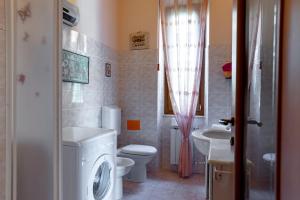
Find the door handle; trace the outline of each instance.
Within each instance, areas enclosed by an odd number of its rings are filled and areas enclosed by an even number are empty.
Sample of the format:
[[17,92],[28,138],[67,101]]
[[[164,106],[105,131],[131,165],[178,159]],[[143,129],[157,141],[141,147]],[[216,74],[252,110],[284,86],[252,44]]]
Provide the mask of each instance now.
[[255,121],[257,120],[250,119],[246,122],[250,125],[257,125],[258,127],[262,127],[263,125],[263,123],[261,122]]
[[219,122],[220,124],[225,125],[226,125],[226,126],[230,124],[232,126],[234,126],[234,118],[230,118],[232,119],[220,119]]

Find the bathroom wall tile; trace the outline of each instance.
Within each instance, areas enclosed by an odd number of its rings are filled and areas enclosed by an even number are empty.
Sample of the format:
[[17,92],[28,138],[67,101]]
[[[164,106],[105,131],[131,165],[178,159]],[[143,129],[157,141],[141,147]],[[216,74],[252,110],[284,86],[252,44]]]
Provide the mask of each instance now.
[[211,77],[209,84],[210,89],[209,90],[209,94],[218,93],[224,93],[229,94],[231,91],[231,79],[225,79],[223,75],[221,76],[216,76]]
[[[123,137],[118,141],[124,145],[132,143],[150,145],[154,146],[160,149],[160,133],[157,128],[157,115],[158,117],[157,108],[158,105],[157,100],[157,95],[158,85],[156,68],[158,51],[156,50],[143,50],[139,51],[126,51],[120,52],[119,79],[119,93],[120,95],[119,102],[122,109],[122,117],[123,121],[122,126]],[[126,130],[126,121],[129,119],[137,119],[141,120],[141,130],[133,132]],[[158,155],[149,165],[151,170],[154,170],[158,168],[160,164],[160,156]]]
[[101,125],[100,118],[101,120],[101,109],[100,107],[98,108],[92,108],[72,109],[64,109],[62,115],[63,113],[63,127],[68,127],[72,126],[79,127],[100,127]]
[[231,92],[232,94],[231,87],[231,79],[226,79],[223,75],[222,66],[226,63],[231,62],[231,47],[229,46],[219,45],[221,46],[210,46],[209,51],[209,66],[208,99],[208,115],[207,113],[208,121],[208,127],[215,123],[218,123],[219,118],[226,118],[231,116],[231,103],[232,97]]
[[[71,30],[67,27],[64,27],[63,34],[63,48],[67,50],[87,56],[90,58],[89,73],[89,84],[78,84],[63,82],[63,127],[72,126],[97,127],[101,127],[101,107],[104,105],[108,105],[117,104],[119,101],[118,89],[119,77],[119,54],[114,50],[93,39],[75,31]],[[112,68],[112,77],[105,77],[105,63],[110,63]]]

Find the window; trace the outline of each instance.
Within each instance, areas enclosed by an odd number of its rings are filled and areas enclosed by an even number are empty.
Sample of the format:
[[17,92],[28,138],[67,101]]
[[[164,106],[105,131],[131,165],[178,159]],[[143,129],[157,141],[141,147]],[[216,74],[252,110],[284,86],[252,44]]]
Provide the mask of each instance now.
[[[204,97],[205,79],[204,77],[205,65],[203,65],[201,77],[201,81],[200,86],[199,96],[197,108],[196,113],[197,116],[204,116],[204,101],[205,103]],[[167,114],[173,115],[174,114],[173,111],[171,101],[169,94],[169,91],[167,83],[166,77],[165,75],[164,86],[164,113]]]
[[[176,32],[176,30],[169,32],[168,37],[175,41],[175,38],[178,37],[180,42],[178,45],[180,46],[179,53],[181,55],[179,58],[179,62],[170,60],[169,62],[172,64],[183,63],[188,62],[192,62],[197,53],[196,51],[190,51],[194,49],[193,48],[189,48],[186,44],[187,36],[185,33],[185,31],[181,34],[175,36]],[[196,113],[197,116],[203,116],[204,114],[204,94],[205,82],[204,78],[205,70],[205,51],[203,51],[203,64],[201,76],[201,81],[199,90],[199,96]],[[167,82],[166,78],[166,74],[165,73],[164,88],[164,113],[167,114],[174,114],[172,107],[171,100],[169,95],[169,91]],[[179,15],[179,19],[180,23],[179,28],[185,30],[188,27],[186,23],[182,23],[182,22],[187,21],[183,19],[187,18],[187,13],[182,11]],[[191,37],[193,40],[193,37],[197,37],[197,33],[199,30],[199,25],[198,23],[194,23],[191,27]],[[168,17],[170,21],[174,23],[175,21],[175,16],[171,14]],[[173,58],[177,58],[178,56],[177,57],[178,52],[174,51],[170,57]],[[192,18],[195,17],[194,19],[198,18],[198,16],[196,12],[192,13]],[[183,55],[190,55],[188,56],[181,56]],[[192,87],[193,83],[192,85],[192,82],[190,87]],[[179,81],[179,77],[177,81]],[[194,34],[193,32],[194,29]],[[175,43],[177,42],[172,42]],[[162,44],[161,46],[162,49]],[[161,42],[162,43],[162,39]]]

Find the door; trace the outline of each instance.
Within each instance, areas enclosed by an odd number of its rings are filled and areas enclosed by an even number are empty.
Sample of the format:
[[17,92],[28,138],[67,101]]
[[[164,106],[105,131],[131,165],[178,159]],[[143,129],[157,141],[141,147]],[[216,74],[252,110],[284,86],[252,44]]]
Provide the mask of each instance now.
[[275,199],[275,194],[274,190],[275,186],[276,152],[277,132],[276,127],[277,118],[278,62],[278,52],[279,16],[279,0],[246,0],[246,34],[245,36],[246,46],[247,81],[244,86],[245,95],[244,110],[244,127],[243,160],[243,183],[244,199],[257,200],[271,200]]
[[60,153],[60,120],[59,101],[61,73],[59,68],[60,42],[59,37],[61,20],[60,7],[60,0],[40,0],[36,1],[8,0],[6,5],[7,11],[7,32],[8,39],[7,43],[8,49],[7,54],[8,62],[7,81],[8,107],[7,114],[9,118],[7,123],[10,136],[7,143],[12,152],[11,168],[13,176],[6,179],[12,178],[10,191],[12,195],[11,199],[16,200],[56,200],[60,199]]
[[234,162],[234,199],[239,200],[243,199],[243,189],[242,185],[243,181],[243,160],[244,130],[244,100],[245,94],[244,85],[247,83],[245,78],[247,74],[246,71],[245,46],[245,1],[233,0],[232,30],[232,123],[232,132],[234,136],[234,151],[235,155]]

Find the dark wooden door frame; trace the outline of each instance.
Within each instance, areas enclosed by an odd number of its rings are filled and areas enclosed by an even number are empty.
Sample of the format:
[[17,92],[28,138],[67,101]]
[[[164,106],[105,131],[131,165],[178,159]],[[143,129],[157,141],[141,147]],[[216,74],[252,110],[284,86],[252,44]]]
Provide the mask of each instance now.
[[[235,97],[234,103],[235,107],[233,114],[235,118],[234,130],[235,132],[235,153],[234,188],[235,200],[243,200],[245,197],[245,171],[246,167],[244,162],[245,158],[244,145],[246,145],[245,130],[246,124],[245,113],[245,109],[247,81],[247,71],[246,38],[246,0],[233,0],[233,28],[232,51],[233,81],[233,94]],[[283,44],[282,36],[284,31],[283,28],[283,20],[284,0],[281,0],[279,6],[280,13],[279,27],[280,25],[279,42],[279,47],[278,83],[278,92],[277,115],[277,135],[275,181],[275,196],[276,200],[280,200],[280,182],[281,142],[281,108],[282,78],[281,74],[282,70],[282,42]]]
[[276,149],[276,153],[275,184],[275,190],[276,200],[280,200],[281,198],[281,188],[280,184],[281,174],[281,132],[282,128],[281,124],[282,108],[281,110],[282,100],[282,77],[283,57],[283,40],[284,28],[283,24],[284,20],[284,10],[285,0],[280,0],[280,5],[279,12],[280,10],[279,16],[280,14],[279,27],[279,49],[278,53],[279,58],[278,71],[278,93],[277,114],[277,134]]
[[246,0],[233,0],[233,22],[232,55],[233,77],[232,87],[233,89],[233,106],[233,110],[232,114],[235,119],[233,129],[235,133],[235,153],[234,186],[234,196],[235,200],[240,200],[244,199],[244,193],[245,189],[244,184],[244,150],[243,148],[245,144],[244,132],[245,122],[244,116],[245,116],[245,103],[246,94],[245,90],[247,82],[247,74],[246,51]]

